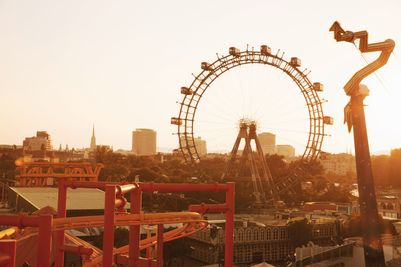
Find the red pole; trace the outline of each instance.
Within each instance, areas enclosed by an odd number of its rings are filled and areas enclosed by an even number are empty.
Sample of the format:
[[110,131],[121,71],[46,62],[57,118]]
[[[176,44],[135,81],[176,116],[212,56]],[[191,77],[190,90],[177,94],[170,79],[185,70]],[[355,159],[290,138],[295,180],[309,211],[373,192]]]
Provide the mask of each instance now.
[[40,224],[40,217],[38,216],[31,216],[24,214],[14,215],[6,214],[4,215],[0,215],[0,219],[1,225],[6,226],[15,226],[20,228],[29,227],[38,227]]
[[[66,210],[67,188],[64,181],[65,180],[59,180],[58,185],[58,202],[57,217],[60,218],[65,218],[66,216]],[[55,262],[55,266],[58,267],[63,267],[64,265],[64,250],[60,248],[62,248],[64,244],[64,240],[65,232],[64,230],[60,230],[56,232],[56,241]]]
[[51,253],[52,243],[51,245],[52,237],[52,227],[53,219],[52,215],[41,215],[40,217],[38,241],[38,249],[37,266],[50,266],[51,262]]
[[[140,225],[132,225],[131,227],[130,225],[129,238],[129,260],[130,266],[134,266],[139,258],[140,254],[139,246],[140,238]],[[140,189],[136,189],[131,191],[130,196],[130,213],[133,214],[138,214],[141,212],[142,202],[142,192]]]
[[64,245],[63,244],[62,250],[65,251],[76,254],[80,255],[87,256],[87,257],[93,254],[93,250],[92,248],[88,248],[81,245],[80,246]]
[[209,213],[225,213],[227,209],[227,208],[226,204],[207,204],[201,203],[203,204],[193,204],[188,206],[188,211],[202,213],[200,214]]
[[0,266],[9,267],[15,267],[16,261],[16,240],[0,240]]
[[164,225],[162,224],[158,224],[157,229],[157,266],[159,267],[163,267],[163,249],[164,243],[163,239]]
[[234,243],[233,244],[234,230],[234,215],[235,201],[234,203],[235,195],[235,184],[233,183],[227,183],[228,187],[228,189],[226,192],[226,204],[227,208],[226,213],[226,218],[225,241],[225,267],[232,267],[233,265],[233,253],[234,247],[233,249]]
[[218,192],[227,191],[229,186],[228,184],[207,184],[199,183],[201,184],[185,183],[137,183],[143,192],[152,192],[156,191],[161,192],[212,192]]
[[105,188],[105,197],[104,218],[104,222],[103,245],[103,265],[101,266],[108,267],[112,267],[113,263],[114,236],[114,229],[115,211],[114,213],[115,205],[115,201],[116,197],[115,195],[116,189],[116,185],[107,185]]

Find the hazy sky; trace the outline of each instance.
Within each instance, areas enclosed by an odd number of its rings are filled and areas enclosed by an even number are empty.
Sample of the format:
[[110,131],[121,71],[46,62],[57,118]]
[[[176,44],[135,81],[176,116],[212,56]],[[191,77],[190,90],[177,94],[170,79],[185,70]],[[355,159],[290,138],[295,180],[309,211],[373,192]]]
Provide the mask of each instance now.
[[[97,143],[125,149],[131,149],[131,131],[137,128],[152,128],[158,131],[158,147],[177,147],[176,128],[170,124],[170,117],[177,116],[179,107],[176,102],[182,99],[179,90],[181,86],[189,86],[193,79],[192,73],[199,74],[201,61],[214,62],[217,53],[225,55],[231,45],[243,49],[268,44],[275,53],[279,48],[286,53],[284,57],[299,56],[303,66],[313,71],[308,77],[313,82],[322,82],[326,87],[321,97],[329,101],[324,104],[324,113],[334,117],[335,124],[325,129],[331,136],[324,139],[323,149],[332,152],[343,152],[353,147],[353,139],[343,124],[343,109],[348,100],[342,88],[354,73],[366,64],[359,52],[351,43],[336,43],[328,29],[337,19],[347,31],[369,30],[371,43],[391,38],[396,42],[396,48],[387,65],[377,73],[382,82],[375,75],[363,82],[371,88],[371,94],[365,101],[371,151],[381,151],[401,146],[401,51],[401,0],[373,1],[159,1],[0,1],[0,144],[21,144],[25,137],[35,135],[37,130],[47,130],[52,136],[54,146],[89,147],[93,123],[96,128]],[[236,133],[235,124],[243,115],[260,121],[259,130],[275,132],[279,143],[292,143],[300,154],[300,147],[306,143],[305,104],[299,90],[284,74],[267,66],[244,66],[225,74],[213,84],[202,99],[197,116],[199,121],[196,133],[217,146],[208,149],[230,148]],[[285,138],[285,132],[300,133],[299,137],[293,136]],[[288,125],[273,126],[277,118]],[[372,61],[376,55],[367,55],[367,60]]]

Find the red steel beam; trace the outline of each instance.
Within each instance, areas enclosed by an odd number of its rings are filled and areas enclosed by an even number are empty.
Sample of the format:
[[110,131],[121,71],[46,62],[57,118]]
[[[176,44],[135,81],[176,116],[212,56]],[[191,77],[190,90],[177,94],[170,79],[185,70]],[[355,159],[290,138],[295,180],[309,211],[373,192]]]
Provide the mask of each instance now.
[[0,240],[0,266],[9,267],[15,267],[16,261],[16,240],[12,240],[8,239],[9,240]]
[[104,190],[106,185],[111,184],[117,185],[117,183],[99,182],[81,181],[72,181],[68,180],[70,181],[65,181],[65,186],[73,189],[80,188],[93,188],[97,189]]
[[64,181],[64,185],[73,189],[80,188],[90,188],[99,189],[104,191],[107,185],[112,185],[116,186],[116,193],[123,194],[127,193],[132,190],[138,187],[137,183],[124,184],[113,182],[101,182],[81,181],[75,181],[67,180],[69,181]]
[[221,192],[229,190],[228,184],[206,184],[198,183],[200,184],[188,183],[160,183],[162,184],[154,183],[137,183],[140,189],[145,192],[152,192],[156,191],[161,192]]
[[235,209],[234,211],[235,205],[235,183],[227,183],[228,189],[226,192],[226,218],[225,241],[225,267],[232,267],[233,265],[233,257],[234,245],[233,241],[234,235],[234,215]]
[[115,216],[116,186],[114,185],[107,185],[105,189],[105,195],[104,218],[104,222],[103,245],[103,265],[101,266],[108,267],[113,267],[113,262],[114,236]]
[[93,254],[93,250],[92,248],[88,248],[81,245],[80,246],[64,245],[61,248],[61,250],[72,253],[76,254],[81,255],[89,256]]
[[41,215],[39,220],[39,224],[38,245],[38,250],[37,266],[49,266],[51,265],[51,261],[52,233],[51,228],[52,230],[53,216],[51,215]]
[[[139,258],[140,254],[139,244],[140,240],[140,225],[132,225],[131,227],[130,225],[129,238],[129,262],[130,266],[135,266],[136,263]],[[130,213],[133,214],[140,214],[142,207],[142,191],[138,190],[132,190],[130,194]]]
[[164,225],[162,224],[158,224],[157,227],[157,262],[158,267],[163,267],[163,263],[164,251],[163,253],[164,246],[163,239]]
[[188,207],[188,211],[201,213],[202,214],[209,212],[210,213],[225,213],[227,210],[228,209],[226,204],[207,204],[201,203],[203,204],[189,205]]
[[[58,202],[57,217],[60,218],[66,218],[67,187],[65,185],[65,180],[60,180],[58,186]],[[56,241],[55,262],[55,267],[63,267],[64,265],[64,250],[60,249],[63,247],[64,243],[65,231],[63,230],[58,230],[56,233]]]
[[154,260],[155,259],[142,258],[138,258],[138,259],[135,265],[132,265],[129,261],[128,257],[125,255],[117,255],[116,259],[116,263],[119,264],[126,266],[145,267],[159,267],[158,265],[158,261]]
[[0,219],[1,225],[6,226],[15,226],[19,228],[32,227],[38,227],[40,223],[40,216],[36,215],[29,215],[25,214],[13,215],[5,214],[7,215],[0,215]]
[[105,182],[74,181],[66,181],[65,185],[72,188],[95,188],[99,189],[104,190],[105,186],[110,184],[120,186],[124,193],[126,193],[131,190],[132,190],[138,186],[143,192],[152,192],[156,191],[161,192],[220,192],[227,191],[229,187],[227,184],[205,184],[201,183],[197,184],[191,183],[140,183],[124,184]]

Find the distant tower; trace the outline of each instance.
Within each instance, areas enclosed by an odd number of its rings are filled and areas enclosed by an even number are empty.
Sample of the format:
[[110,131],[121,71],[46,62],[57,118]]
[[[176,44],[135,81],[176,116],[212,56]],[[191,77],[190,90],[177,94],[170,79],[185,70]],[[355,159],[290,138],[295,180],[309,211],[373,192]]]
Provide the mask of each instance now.
[[258,138],[260,142],[263,152],[263,154],[268,154],[272,155],[277,153],[276,144],[276,136],[272,133],[267,132],[263,132],[263,133],[258,134]]
[[295,148],[293,146],[285,144],[281,144],[276,146],[276,151],[278,155],[283,156],[287,158],[291,158],[295,157]]
[[132,132],[132,150],[135,154],[140,156],[145,155],[155,155],[156,153],[156,144],[157,134],[155,130],[142,128],[137,128],[136,130]]
[[26,150],[37,151],[46,150],[48,151],[53,150],[52,142],[49,134],[45,131],[37,131],[36,136],[32,137],[27,137],[23,142],[23,149]]
[[93,124],[93,128],[91,140],[90,149],[91,151],[95,151],[96,149],[96,142],[95,133],[94,126]]
[[[206,140],[202,140],[201,137],[197,137],[193,139],[198,155],[203,156],[207,154],[207,147]],[[183,145],[186,141],[186,138],[188,139],[192,141],[192,137],[186,137],[182,136],[181,139],[181,143],[183,143]]]

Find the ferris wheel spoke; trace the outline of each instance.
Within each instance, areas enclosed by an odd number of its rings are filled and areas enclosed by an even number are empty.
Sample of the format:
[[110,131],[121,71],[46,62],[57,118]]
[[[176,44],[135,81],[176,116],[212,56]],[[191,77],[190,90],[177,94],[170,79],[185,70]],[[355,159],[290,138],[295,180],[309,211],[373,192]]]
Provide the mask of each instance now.
[[217,102],[213,100],[209,102],[210,103],[203,106],[204,109],[209,110],[207,111],[211,113],[209,114],[214,114],[214,116],[218,116],[228,121],[232,121],[235,116],[235,112],[234,114],[231,110],[224,109],[224,105],[221,104],[221,102]]
[[289,132],[294,133],[307,134],[310,132],[306,131],[302,131],[290,129],[276,128],[267,128],[268,130],[275,131]]
[[304,122],[308,120],[308,118],[304,117],[292,117],[290,118],[283,118],[279,120],[275,121],[272,121],[274,120],[268,122],[269,124],[270,125],[274,125],[287,124],[291,123],[292,124],[302,125],[307,123]]
[[225,122],[217,121],[210,121],[196,120],[196,123],[209,124],[215,124],[222,125],[220,124],[229,125],[233,126],[232,125],[234,124]]

